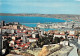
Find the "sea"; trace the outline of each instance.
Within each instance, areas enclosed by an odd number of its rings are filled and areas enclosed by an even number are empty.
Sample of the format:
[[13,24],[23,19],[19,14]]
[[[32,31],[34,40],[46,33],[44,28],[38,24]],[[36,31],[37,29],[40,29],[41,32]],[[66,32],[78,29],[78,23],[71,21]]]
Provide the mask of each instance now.
[[[67,20],[63,20],[54,18],[42,17],[29,16],[0,16],[0,21],[4,20],[6,23],[11,22],[18,22],[23,25],[30,27],[36,27],[37,25],[37,23],[54,23],[61,22],[65,22]],[[46,31],[51,30],[56,30],[54,29],[42,29]]]

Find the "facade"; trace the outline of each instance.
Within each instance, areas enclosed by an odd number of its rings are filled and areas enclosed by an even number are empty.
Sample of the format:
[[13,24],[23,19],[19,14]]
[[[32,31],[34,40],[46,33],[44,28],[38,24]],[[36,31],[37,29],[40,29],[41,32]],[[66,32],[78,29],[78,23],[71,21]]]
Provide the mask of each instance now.
[[67,41],[61,41],[60,44],[62,44],[64,46],[68,46],[69,44],[69,42]]
[[29,42],[34,42],[38,41],[38,38],[29,38]]
[[80,44],[80,37],[78,37],[78,44]]
[[71,31],[70,30],[69,35],[74,35],[75,33],[75,31]]
[[1,21],[1,26],[3,27],[5,25],[5,21]]
[[2,43],[3,45],[2,40],[2,35],[0,33],[0,55],[2,55]]
[[35,38],[39,38],[39,34],[37,33],[35,33],[31,35],[33,36],[31,37]]
[[63,37],[65,40],[65,34],[54,34],[54,37],[60,37],[58,38]]
[[80,24],[79,22],[74,22],[72,21],[70,22],[58,23],[46,24],[47,23],[43,24],[40,24],[40,22],[37,26],[37,27],[42,28],[70,28],[71,29],[79,27],[78,28],[80,27],[79,23]]

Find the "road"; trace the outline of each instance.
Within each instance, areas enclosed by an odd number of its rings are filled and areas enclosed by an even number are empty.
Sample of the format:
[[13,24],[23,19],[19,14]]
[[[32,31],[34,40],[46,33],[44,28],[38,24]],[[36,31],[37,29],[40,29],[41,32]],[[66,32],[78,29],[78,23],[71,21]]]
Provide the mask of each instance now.
[[69,41],[71,47],[72,45],[74,48],[70,53],[68,56],[78,56],[77,49],[80,49],[80,45],[77,43],[77,39],[74,39]]
[[77,49],[75,45],[73,44],[71,44],[69,45],[74,47],[74,48],[69,54],[68,56],[78,56],[77,51]]

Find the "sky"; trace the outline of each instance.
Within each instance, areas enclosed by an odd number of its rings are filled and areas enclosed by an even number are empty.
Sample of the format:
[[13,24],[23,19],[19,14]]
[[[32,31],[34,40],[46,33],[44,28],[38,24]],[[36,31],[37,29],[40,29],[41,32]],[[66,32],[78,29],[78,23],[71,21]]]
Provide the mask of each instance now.
[[80,15],[80,0],[0,0],[0,13],[7,13],[20,14],[18,13],[22,14],[20,13],[25,14],[23,13],[28,14],[30,13],[30,14],[34,13],[39,14],[75,14]]

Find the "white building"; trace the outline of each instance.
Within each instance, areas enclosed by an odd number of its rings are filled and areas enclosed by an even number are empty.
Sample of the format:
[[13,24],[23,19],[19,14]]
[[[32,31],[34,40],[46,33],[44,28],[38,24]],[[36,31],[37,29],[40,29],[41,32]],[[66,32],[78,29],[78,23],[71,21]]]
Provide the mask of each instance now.
[[60,37],[58,38],[63,37],[65,40],[65,34],[54,34],[54,37]]
[[78,37],[78,44],[80,44],[80,37]]
[[75,31],[71,31],[70,30],[69,35],[74,35],[75,33]]
[[16,40],[16,37],[14,36],[11,37],[13,38],[11,39]]
[[38,41],[38,38],[29,38],[29,42],[34,42]]
[[32,34],[33,39],[34,38],[38,37],[39,34],[37,33],[33,33],[35,34]]
[[66,46],[67,45],[68,47],[69,42],[67,41],[61,41],[60,44],[63,44],[61,45]]
[[71,39],[75,37],[75,35],[68,35],[68,39]]
[[12,28],[11,33],[14,33],[14,30]]

